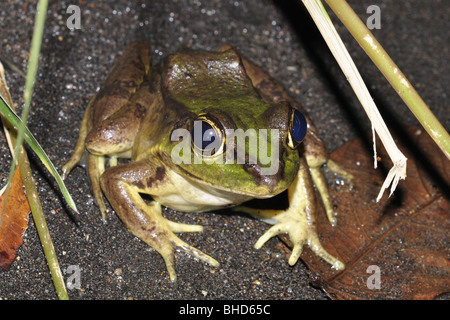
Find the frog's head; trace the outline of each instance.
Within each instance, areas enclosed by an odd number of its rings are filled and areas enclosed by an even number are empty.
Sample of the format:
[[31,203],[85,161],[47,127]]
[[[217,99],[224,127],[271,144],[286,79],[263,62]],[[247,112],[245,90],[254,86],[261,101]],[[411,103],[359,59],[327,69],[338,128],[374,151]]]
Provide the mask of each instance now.
[[307,124],[302,114],[293,108],[286,102],[271,104],[264,102],[253,86],[245,71],[239,55],[232,49],[221,53],[201,52],[178,53],[169,57],[166,61],[162,71],[162,90],[165,106],[178,112],[170,132],[162,144],[166,158],[170,155],[170,160],[178,172],[217,188],[255,197],[265,197],[277,194],[285,190],[294,180],[299,168],[299,155],[296,149],[305,136]]

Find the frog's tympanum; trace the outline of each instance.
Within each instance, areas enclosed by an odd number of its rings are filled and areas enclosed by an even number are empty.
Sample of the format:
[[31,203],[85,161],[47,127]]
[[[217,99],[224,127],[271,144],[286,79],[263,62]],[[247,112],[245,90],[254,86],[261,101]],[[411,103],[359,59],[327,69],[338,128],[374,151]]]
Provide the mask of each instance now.
[[[288,189],[289,208],[285,210],[259,210],[242,207],[236,208],[274,225],[254,244],[259,249],[266,241],[280,233],[287,233],[294,245],[288,264],[295,265],[305,245],[336,269],[344,269],[344,264],[325,250],[319,241],[315,226],[316,201],[313,183],[317,187],[331,224],[337,223],[320,167],[326,163],[331,170],[344,174],[334,162],[330,161],[315,128],[299,103],[292,99],[281,85],[231,47],[225,46],[217,52],[187,50],[170,55],[156,66],[151,66],[148,46],[144,43],[135,43],[128,47],[113,68],[102,87],[91,100],[84,115],[75,152],[63,169],[64,178],[78,162],[86,148],[89,156],[88,166],[95,199],[104,218],[107,212],[102,192],[130,232],[158,251],[164,258],[171,281],[175,280],[174,251],[178,248],[214,266],[219,265],[216,260],[178,238],[175,233],[203,231],[202,226],[182,224],[165,219],[161,212],[161,205],[184,212],[199,212],[237,206],[248,200],[270,198]],[[146,203],[140,194],[150,194],[152,201]],[[123,164],[118,164],[118,157],[132,160]],[[109,167],[105,169],[105,158],[109,158]]]

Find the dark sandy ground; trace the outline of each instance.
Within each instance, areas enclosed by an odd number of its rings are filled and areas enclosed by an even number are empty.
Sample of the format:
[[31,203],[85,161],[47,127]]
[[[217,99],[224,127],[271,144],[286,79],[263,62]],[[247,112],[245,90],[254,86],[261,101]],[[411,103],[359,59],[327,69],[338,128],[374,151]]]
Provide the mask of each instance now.
[[[154,62],[182,46],[198,49],[215,49],[226,43],[232,44],[282,82],[305,105],[330,151],[370,130],[370,124],[350,88],[324,44],[300,1],[183,0],[121,1],[52,1],[49,6],[39,71],[34,93],[29,127],[59,169],[68,160],[75,144],[82,115],[89,99],[100,86],[112,64],[127,44],[139,39],[149,41]],[[79,209],[81,226],[77,227],[68,216],[55,185],[36,158],[32,156],[34,173],[62,270],[76,265],[81,269],[80,288],[68,291],[72,299],[327,299],[327,294],[311,285],[312,276],[302,261],[290,268],[278,239],[272,239],[260,250],[253,249],[253,244],[267,228],[265,224],[243,216],[217,213],[188,215],[167,211],[169,219],[207,226],[204,233],[181,235],[184,240],[216,258],[222,264],[216,270],[181,253],[176,256],[178,280],[175,284],[169,282],[163,261],[159,255],[129,233],[112,212],[104,224],[94,204],[87,175],[82,167],[75,168],[66,183]],[[444,0],[422,0],[400,1],[393,0],[363,1],[349,2],[363,19],[367,19],[366,8],[374,3],[381,8],[381,29],[373,32],[444,125],[450,127],[448,88],[450,75],[449,64],[449,38],[450,4]],[[57,299],[51,278],[32,219],[16,260],[8,272],[0,272],[0,299]],[[35,12],[35,1],[1,1],[0,6],[0,54],[22,69],[26,68]],[[401,100],[338,21],[334,20],[383,114],[392,128],[415,124],[414,118]],[[8,70],[7,78],[14,101],[21,107],[24,79]],[[4,185],[7,178],[10,155],[4,136],[0,135],[0,184]],[[67,8],[71,3],[81,7],[81,30],[70,31],[66,26]]]

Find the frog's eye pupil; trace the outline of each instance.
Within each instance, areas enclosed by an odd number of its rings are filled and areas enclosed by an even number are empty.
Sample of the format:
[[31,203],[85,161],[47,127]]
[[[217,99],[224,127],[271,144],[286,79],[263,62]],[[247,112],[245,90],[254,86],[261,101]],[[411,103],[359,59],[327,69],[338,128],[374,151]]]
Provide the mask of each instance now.
[[307,129],[307,123],[305,118],[302,113],[295,109],[294,113],[291,133],[293,138],[296,142],[301,142],[305,137]]
[[[211,124],[205,121],[196,121],[194,125],[194,142],[197,147],[202,150],[208,149],[212,147],[214,147],[214,143],[216,139],[216,131],[211,125]],[[199,137],[195,135],[199,133],[201,136]]]
[[203,129],[202,148],[203,149],[209,148],[207,147],[214,142],[216,138],[215,134],[215,130],[211,128],[207,129]]

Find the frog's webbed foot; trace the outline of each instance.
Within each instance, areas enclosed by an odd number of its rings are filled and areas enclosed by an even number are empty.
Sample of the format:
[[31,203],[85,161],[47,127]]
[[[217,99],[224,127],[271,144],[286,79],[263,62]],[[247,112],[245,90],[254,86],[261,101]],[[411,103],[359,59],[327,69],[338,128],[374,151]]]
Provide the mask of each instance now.
[[275,224],[262,235],[254,245],[255,249],[259,249],[271,238],[284,233],[288,234],[293,246],[291,254],[288,261],[289,265],[294,265],[302,254],[304,244],[308,245],[314,253],[338,270],[341,270],[345,268],[344,264],[325,250],[321,244],[317,235],[314,219],[305,212],[297,212],[295,208],[290,208],[286,210],[261,210],[243,207],[239,207],[239,210],[250,214],[255,217],[260,218],[266,222]]
[[301,157],[299,173],[296,178],[288,190],[289,206],[288,210],[264,210],[242,207],[237,207],[236,210],[242,211],[247,213],[266,222],[274,225],[263,235],[259,239],[255,244],[255,248],[259,249],[271,238],[279,234],[286,233],[288,234],[293,245],[293,249],[288,262],[291,266],[296,263],[302,252],[304,245],[308,245],[314,253],[333,266],[336,270],[341,270],[345,268],[344,264],[325,250],[319,240],[316,229],[315,220],[316,209],[315,202],[314,191],[310,174],[305,160]]

